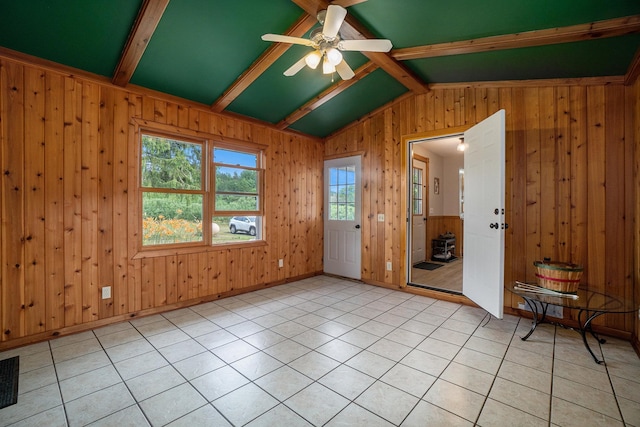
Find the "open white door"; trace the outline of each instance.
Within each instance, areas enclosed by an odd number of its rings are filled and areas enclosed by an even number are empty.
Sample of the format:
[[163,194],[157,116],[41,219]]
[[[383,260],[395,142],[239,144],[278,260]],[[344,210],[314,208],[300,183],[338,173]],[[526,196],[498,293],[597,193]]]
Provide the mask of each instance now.
[[361,279],[361,159],[359,155],[350,157],[328,160],[324,164],[324,210],[325,214],[324,229],[324,272],[341,276],[357,279]]
[[464,136],[467,147],[464,154],[465,192],[464,242],[465,248],[463,271],[463,294],[500,320],[503,316],[504,282],[504,245],[505,227],[504,220],[505,176],[505,111],[501,110],[465,132]]

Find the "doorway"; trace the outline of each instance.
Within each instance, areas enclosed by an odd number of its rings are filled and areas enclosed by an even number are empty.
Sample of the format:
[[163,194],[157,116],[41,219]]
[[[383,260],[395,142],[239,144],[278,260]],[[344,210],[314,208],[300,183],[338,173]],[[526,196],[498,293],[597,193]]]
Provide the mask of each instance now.
[[361,156],[352,156],[324,161],[324,210],[325,214],[324,227],[324,272],[350,278],[361,279]]
[[462,190],[461,172],[464,168],[464,153],[457,149],[462,133],[440,137],[421,139],[410,142],[411,172],[410,184],[411,188],[409,207],[411,214],[410,226],[411,244],[409,283],[413,285],[458,294],[462,293],[463,238],[462,234],[463,216],[461,200]]
[[[462,170],[458,170],[458,187],[454,194],[458,194],[457,207],[457,217],[462,224],[462,232],[453,233],[448,230],[441,234],[437,231],[432,233],[432,221],[427,220],[427,240],[432,235],[431,257],[432,261],[442,261],[446,263],[460,261],[459,255],[463,253],[464,261],[462,272],[462,294],[499,319],[503,318],[504,280],[504,249],[505,231],[508,226],[505,221],[505,110],[500,110],[469,129],[459,129],[464,132],[462,136],[454,135],[459,140],[458,144],[464,153]],[[433,190],[429,192],[429,220],[435,212],[435,200],[444,190],[446,181],[435,175],[435,165],[431,159],[429,168],[430,180],[433,176]],[[430,139],[428,135],[420,139],[407,139],[407,154],[410,159],[414,154],[415,144],[431,139],[435,141],[446,139],[440,134],[433,134]],[[412,251],[408,251],[408,284],[434,289],[432,281],[427,285],[416,284],[413,269]],[[458,234],[462,241],[467,237],[467,250],[460,253]],[[412,198],[407,190],[408,214],[410,213]],[[407,233],[407,248],[411,247],[411,233]],[[412,182],[411,169],[407,167],[408,183]],[[439,265],[437,269],[445,268]]]

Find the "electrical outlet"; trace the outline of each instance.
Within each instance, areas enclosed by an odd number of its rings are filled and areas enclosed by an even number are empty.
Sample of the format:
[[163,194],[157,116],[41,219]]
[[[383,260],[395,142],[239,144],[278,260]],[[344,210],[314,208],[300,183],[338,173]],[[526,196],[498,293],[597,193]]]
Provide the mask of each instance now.
[[[551,304],[547,306],[546,316],[562,319],[563,317],[563,307]],[[530,308],[527,304],[523,303],[519,303],[518,306],[519,309],[531,312]],[[543,310],[542,306],[540,302],[534,301],[537,307],[538,313],[540,315],[542,314]]]
[[392,262],[390,261],[389,260],[386,264],[386,270],[388,271],[392,271]]
[[279,259],[278,261],[278,265],[280,269],[281,268],[284,266],[283,259]]
[[384,222],[384,215],[383,213],[379,213],[377,217],[378,222]]
[[101,288],[102,294],[102,299],[110,299],[111,297],[111,286],[106,286]]

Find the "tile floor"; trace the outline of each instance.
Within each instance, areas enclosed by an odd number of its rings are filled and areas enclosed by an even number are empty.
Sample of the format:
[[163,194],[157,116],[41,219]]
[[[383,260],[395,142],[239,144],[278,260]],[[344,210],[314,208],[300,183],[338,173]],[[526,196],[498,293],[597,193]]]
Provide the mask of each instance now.
[[462,426],[469,425],[492,426],[640,426],[640,360],[627,342],[613,339],[595,350],[606,359],[606,366],[593,363],[576,332],[543,324],[526,343],[518,339],[530,326],[529,320],[511,316],[488,321],[483,310],[331,277],[320,276],[264,290],[118,324],[0,353],[0,359],[20,354],[19,403],[0,410],[0,425],[30,426],[253,426]]

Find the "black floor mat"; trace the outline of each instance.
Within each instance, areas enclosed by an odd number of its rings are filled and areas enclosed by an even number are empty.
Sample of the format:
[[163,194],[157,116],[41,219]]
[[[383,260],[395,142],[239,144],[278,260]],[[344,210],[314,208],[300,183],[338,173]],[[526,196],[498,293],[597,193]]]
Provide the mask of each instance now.
[[11,358],[0,360],[0,409],[17,403],[18,393],[19,355]]
[[422,262],[412,266],[415,268],[426,270],[434,270],[443,266],[442,264],[439,264],[427,262]]

